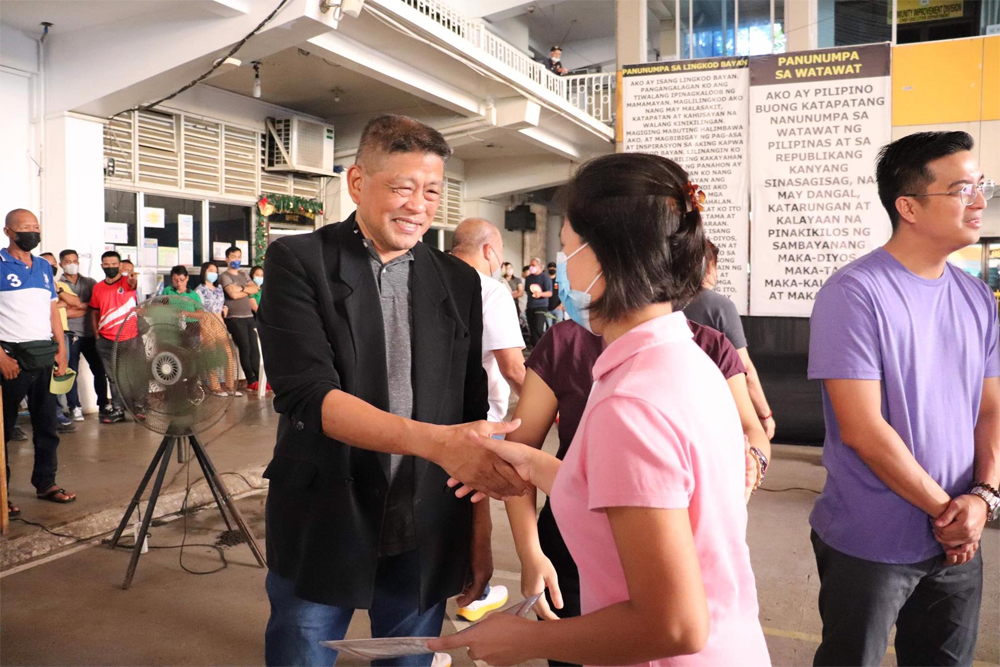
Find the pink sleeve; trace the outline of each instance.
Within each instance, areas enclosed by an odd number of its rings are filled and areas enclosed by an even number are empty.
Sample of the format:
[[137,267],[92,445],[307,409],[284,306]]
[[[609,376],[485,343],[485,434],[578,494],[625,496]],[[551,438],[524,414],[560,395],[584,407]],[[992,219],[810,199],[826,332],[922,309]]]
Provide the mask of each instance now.
[[632,398],[612,397],[603,401],[592,410],[587,420],[583,443],[588,492],[588,509],[593,510],[611,507],[642,507],[664,509],[688,508],[694,487],[694,481],[688,446],[660,411],[644,400]]

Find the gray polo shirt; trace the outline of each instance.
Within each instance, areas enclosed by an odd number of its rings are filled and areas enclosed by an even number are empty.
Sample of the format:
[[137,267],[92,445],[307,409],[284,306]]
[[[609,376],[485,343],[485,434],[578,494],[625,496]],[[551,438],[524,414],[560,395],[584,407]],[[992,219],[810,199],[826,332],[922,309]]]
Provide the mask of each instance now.
[[[76,295],[78,296],[83,304],[87,304],[90,300],[96,280],[79,274],[75,284],[64,274],[58,279],[72,286]],[[89,312],[85,315],[74,318],[69,318],[67,321],[69,331],[80,337],[94,337],[93,324]]]
[[[389,391],[389,410],[392,414],[409,419],[413,417],[412,361],[410,269],[414,258],[411,251],[383,265],[373,243],[366,238],[364,242],[369,254],[370,264],[379,290],[384,329]],[[413,513],[414,475],[413,456],[390,455],[390,484],[380,541],[380,556],[398,555],[416,548],[415,526]],[[360,234],[360,228],[354,231]]]
[[684,309],[684,313],[688,319],[698,324],[712,328],[723,333],[737,350],[748,346],[741,320],[735,305],[729,298],[712,290],[705,288]]

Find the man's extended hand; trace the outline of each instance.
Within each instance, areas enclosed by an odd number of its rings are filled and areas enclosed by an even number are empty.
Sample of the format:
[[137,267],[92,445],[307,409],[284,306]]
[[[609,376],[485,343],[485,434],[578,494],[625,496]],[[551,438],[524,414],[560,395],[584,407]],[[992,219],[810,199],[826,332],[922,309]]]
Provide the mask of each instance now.
[[947,549],[953,549],[972,543],[978,546],[987,518],[987,507],[985,502],[977,496],[966,494],[954,497],[946,509],[933,522],[934,535],[938,542]]
[[507,434],[520,426],[520,419],[509,422],[494,423],[482,421],[445,427],[436,462],[454,479],[491,497],[502,499],[523,495],[530,487],[517,473],[514,468],[492,452],[476,444],[475,434],[487,439],[496,434]]

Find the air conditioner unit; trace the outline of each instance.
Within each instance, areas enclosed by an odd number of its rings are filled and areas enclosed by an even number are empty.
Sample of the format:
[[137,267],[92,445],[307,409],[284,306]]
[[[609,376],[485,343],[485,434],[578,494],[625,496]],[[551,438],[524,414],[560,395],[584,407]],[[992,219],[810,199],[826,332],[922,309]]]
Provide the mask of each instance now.
[[294,172],[330,176],[334,176],[334,127],[298,118],[275,118],[266,120],[267,128],[266,157],[265,170],[275,172]]

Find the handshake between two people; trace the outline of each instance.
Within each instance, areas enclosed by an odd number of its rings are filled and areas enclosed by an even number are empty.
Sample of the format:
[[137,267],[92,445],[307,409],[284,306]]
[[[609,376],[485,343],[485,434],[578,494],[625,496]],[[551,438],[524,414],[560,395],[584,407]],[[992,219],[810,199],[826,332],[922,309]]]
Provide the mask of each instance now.
[[496,438],[515,431],[520,425],[520,419],[507,422],[494,422],[480,421],[448,427],[449,433],[442,443],[441,454],[437,463],[450,475],[449,486],[456,489],[456,496],[460,498],[471,496],[471,502],[478,502],[488,497],[503,500],[522,495],[536,485],[532,480],[532,458],[541,452],[529,446]]

